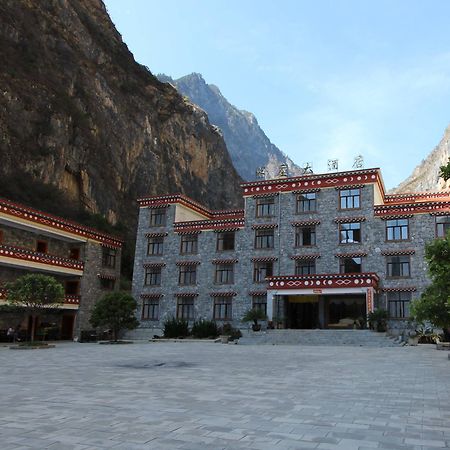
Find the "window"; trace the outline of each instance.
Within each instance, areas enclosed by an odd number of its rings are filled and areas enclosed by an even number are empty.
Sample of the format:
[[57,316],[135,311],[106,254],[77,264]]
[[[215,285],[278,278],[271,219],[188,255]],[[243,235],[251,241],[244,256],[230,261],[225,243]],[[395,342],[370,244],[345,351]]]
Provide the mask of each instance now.
[[295,275],[306,275],[315,274],[316,272],[316,267],[315,260],[305,260],[299,259],[301,260],[296,260],[295,265]]
[[220,296],[214,298],[214,320],[232,320],[232,300],[230,297]]
[[162,255],[163,253],[164,236],[157,236],[155,237],[149,237],[148,240],[147,251],[147,255],[151,256],[158,255]]
[[79,260],[80,258],[80,248],[71,248],[69,251],[69,259]]
[[68,295],[78,295],[79,293],[79,281],[66,281],[65,284],[65,294]]
[[194,305],[194,298],[192,297],[178,297],[177,304],[177,319],[192,320],[195,318]]
[[3,232],[4,231],[0,230],[0,246],[3,242]]
[[48,245],[46,241],[44,241],[38,240],[36,243],[36,252],[43,253],[47,253],[48,247]]
[[387,277],[410,277],[410,255],[403,255],[401,256],[387,256]]
[[159,266],[152,266],[145,268],[145,277],[144,284],[147,286],[159,286],[161,283],[161,276],[162,268]]
[[257,249],[261,249],[274,248],[274,230],[272,229],[263,229],[259,230],[255,230],[255,248]]
[[339,228],[340,230],[340,243],[342,244],[357,243],[361,243],[361,224],[358,222],[354,223],[341,223]]
[[295,242],[295,247],[306,246],[312,246],[316,245],[316,235],[315,226],[309,226],[307,227],[296,227]]
[[192,285],[196,284],[196,276],[197,266],[194,264],[190,264],[188,265],[183,265],[179,267],[179,279],[178,281],[180,285]]
[[339,190],[340,204],[340,209],[356,209],[360,208],[360,189],[349,189],[345,190]]
[[264,282],[266,277],[274,275],[273,274],[273,263],[272,261],[269,261],[265,262],[254,262],[254,272],[253,281],[257,283],[260,282]]
[[390,318],[398,319],[409,318],[410,312],[411,292],[388,292],[387,295],[388,305],[388,309]]
[[158,320],[159,318],[159,299],[155,298],[153,299],[147,299],[143,300],[142,309],[142,314],[141,316],[142,320]]
[[235,232],[231,231],[232,232],[219,232],[217,235],[217,248],[216,246],[217,251],[221,251],[234,250],[235,244]]
[[215,283],[220,284],[232,284],[234,281],[234,264],[232,263],[225,263],[221,264],[217,264],[216,266],[215,275]]
[[106,290],[114,290],[115,285],[115,281],[114,279],[100,278],[100,283],[101,289]]
[[197,254],[198,248],[198,234],[187,234],[185,235],[181,235],[181,241],[180,254]]
[[296,198],[296,213],[311,212],[316,211],[316,193],[306,193],[302,194],[298,194]]
[[102,266],[104,267],[115,268],[116,264],[116,253],[117,253],[116,249],[114,249],[106,247],[102,247]]
[[362,261],[361,257],[346,257],[344,258],[340,258],[340,272],[341,274],[348,273],[361,273],[362,271]]
[[446,235],[450,230],[450,216],[439,216],[441,217],[436,217],[436,236],[439,237],[445,237]]
[[267,313],[267,298],[265,294],[261,294],[263,295],[253,295],[252,298],[252,308],[260,311],[264,314],[266,315]]
[[257,198],[256,201],[256,217],[265,217],[272,216],[274,215],[275,207],[275,198],[273,197],[265,197],[261,198]]
[[388,241],[408,240],[409,236],[409,219],[394,219],[392,220],[386,220],[386,237]]
[[153,227],[165,226],[166,218],[166,208],[153,208],[151,209],[150,210],[150,226]]

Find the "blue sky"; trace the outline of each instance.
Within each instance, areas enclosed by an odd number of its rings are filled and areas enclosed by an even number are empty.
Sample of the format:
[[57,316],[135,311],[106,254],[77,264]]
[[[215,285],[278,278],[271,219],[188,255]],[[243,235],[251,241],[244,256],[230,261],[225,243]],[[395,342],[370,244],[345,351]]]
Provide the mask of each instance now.
[[194,72],[200,72],[208,83],[217,85],[228,100],[237,107],[253,112],[270,140],[300,165],[312,161],[315,173],[325,172],[328,158],[339,158],[339,170],[351,169],[354,156],[363,154],[366,167],[381,167],[386,185],[391,188],[408,176],[416,165],[438,144],[450,120],[450,0],[308,0],[208,0],[105,0],[111,18],[137,61],[149,67],[153,73],[164,73],[175,78]]

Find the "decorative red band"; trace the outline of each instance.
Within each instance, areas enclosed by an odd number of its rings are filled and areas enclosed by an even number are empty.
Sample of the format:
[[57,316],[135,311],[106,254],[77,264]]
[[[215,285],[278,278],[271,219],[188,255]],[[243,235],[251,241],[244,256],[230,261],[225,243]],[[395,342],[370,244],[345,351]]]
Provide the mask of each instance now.
[[17,203],[12,202],[8,200],[0,198],[0,213],[6,214],[11,216],[20,218],[24,220],[66,232],[89,239],[91,239],[115,248],[121,248],[123,241],[114,237],[97,231],[93,229],[59,217],[33,209]]
[[84,268],[84,264],[82,261],[63,258],[47,254],[35,252],[23,248],[4,245],[0,245],[0,256],[15,259],[31,262],[55,266],[82,271]]

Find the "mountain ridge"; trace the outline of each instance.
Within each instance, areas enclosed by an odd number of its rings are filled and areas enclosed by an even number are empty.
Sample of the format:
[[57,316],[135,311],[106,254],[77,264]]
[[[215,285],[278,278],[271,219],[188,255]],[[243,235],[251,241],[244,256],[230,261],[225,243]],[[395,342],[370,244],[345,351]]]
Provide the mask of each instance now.
[[208,115],[210,122],[218,127],[222,132],[233,163],[240,176],[247,180],[255,180],[256,170],[260,167],[266,167],[266,178],[277,178],[280,164],[287,164],[289,176],[303,175],[303,170],[297,165],[284,153],[272,143],[260,126],[255,115],[248,111],[239,109],[228,101],[221,92],[219,87],[213,84],[208,84],[200,73],[195,72],[176,79],[164,74],[157,75],[161,81],[172,84],[183,95],[187,97],[205,111]]

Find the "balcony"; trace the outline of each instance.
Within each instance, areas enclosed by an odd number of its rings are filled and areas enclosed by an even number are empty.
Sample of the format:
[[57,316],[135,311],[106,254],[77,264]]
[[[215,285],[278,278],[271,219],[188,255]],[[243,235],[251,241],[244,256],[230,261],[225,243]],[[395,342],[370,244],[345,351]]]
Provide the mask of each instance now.
[[39,269],[45,271],[69,274],[81,276],[83,274],[84,264],[82,261],[70,259],[38,252],[18,247],[6,245],[0,245],[0,265],[5,264],[27,269]]

